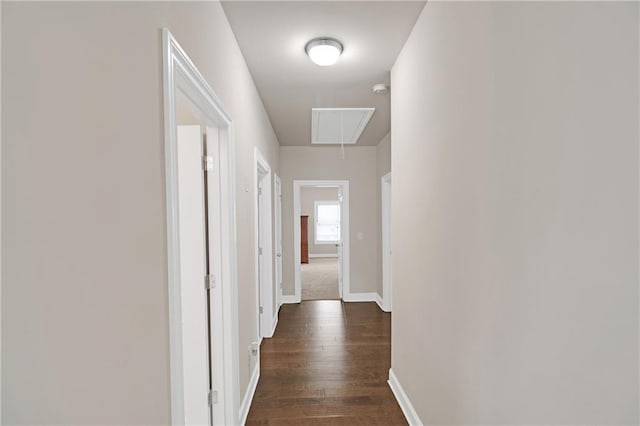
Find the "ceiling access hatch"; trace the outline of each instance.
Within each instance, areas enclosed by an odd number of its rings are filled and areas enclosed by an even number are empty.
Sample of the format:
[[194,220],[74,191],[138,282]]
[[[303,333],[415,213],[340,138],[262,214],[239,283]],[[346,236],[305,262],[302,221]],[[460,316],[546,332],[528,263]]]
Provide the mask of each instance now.
[[355,144],[374,113],[375,108],[312,108],[312,131],[311,144]]

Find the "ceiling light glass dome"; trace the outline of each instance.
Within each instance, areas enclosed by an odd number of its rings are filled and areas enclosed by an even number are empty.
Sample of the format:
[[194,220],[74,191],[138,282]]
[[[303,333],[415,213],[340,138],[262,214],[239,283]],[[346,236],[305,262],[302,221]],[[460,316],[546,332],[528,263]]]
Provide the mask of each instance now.
[[316,64],[322,66],[329,66],[336,63],[343,50],[342,44],[337,40],[329,38],[319,38],[311,40],[304,49],[312,61]]

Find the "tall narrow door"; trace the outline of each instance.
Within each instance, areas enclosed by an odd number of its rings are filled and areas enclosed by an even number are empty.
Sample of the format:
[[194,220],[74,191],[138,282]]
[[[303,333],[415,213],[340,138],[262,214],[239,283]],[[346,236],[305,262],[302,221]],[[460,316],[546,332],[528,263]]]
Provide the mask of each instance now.
[[338,195],[340,215],[340,241],[336,245],[337,249],[338,263],[338,281],[339,293],[341,300],[343,297],[343,269],[344,265],[343,258],[343,243],[344,239],[343,230],[343,213],[344,215],[342,188],[339,188]]
[[276,312],[281,304],[282,298],[282,222],[282,203],[281,180],[279,176],[275,175],[274,183],[275,189],[275,212],[276,216],[275,221],[276,235],[275,239],[276,243],[276,297]]
[[392,195],[391,184],[392,174],[390,173],[382,177],[381,184],[382,218],[382,259],[383,309],[390,313],[392,309],[392,244],[391,221],[391,199]]
[[258,340],[263,337],[265,333],[264,326],[264,314],[263,291],[264,284],[263,280],[264,258],[263,251],[264,214],[262,176],[258,176],[257,189],[258,227],[257,231],[258,241],[258,285],[257,289],[258,299],[258,310],[259,308],[258,317]]
[[[222,278],[222,272],[221,219],[222,213],[220,172],[221,168],[219,134],[219,129],[207,127],[204,147],[205,201],[206,224],[207,270],[208,282],[205,287],[207,288],[209,343],[209,402],[211,413],[212,423],[216,425],[225,423],[224,410],[220,407],[224,407],[226,395],[224,385],[224,369],[221,342],[223,342],[223,329],[221,321],[214,322],[214,314],[222,312],[222,290],[225,284]],[[220,318],[219,314],[215,317]]]
[[178,126],[178,194],[179,198],[180,278],[182,361],[184,406],[184,424],[211,424],[211,410],[209,405],[210,375],[210,344],[208,292],[203,283],[207,275],[208,259],[206,235],[207,231],[205,197],[205,182],[202,164],[203,150],[203,138],[200,126]]

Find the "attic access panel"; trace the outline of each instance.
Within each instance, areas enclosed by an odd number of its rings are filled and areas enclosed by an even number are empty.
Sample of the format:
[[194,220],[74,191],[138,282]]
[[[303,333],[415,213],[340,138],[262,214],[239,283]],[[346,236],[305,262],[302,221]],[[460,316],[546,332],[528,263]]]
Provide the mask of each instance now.
[[312,108],[312,127],[311,144],[355,144],[358,140],[373,114],[376,108]]

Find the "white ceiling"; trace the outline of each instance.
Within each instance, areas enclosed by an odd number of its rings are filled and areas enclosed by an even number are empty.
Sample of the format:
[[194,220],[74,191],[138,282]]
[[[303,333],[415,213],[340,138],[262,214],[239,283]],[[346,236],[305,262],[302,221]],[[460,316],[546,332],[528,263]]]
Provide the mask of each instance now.
[[[375,145],[390,131],[390,114],[389,95],[375,95],[371,89],[374,83],[389,83],[389,72],[425,4],[420,1],[226,1],[222,4],[254,80],[281,145],[286,146],[311,146],[311,108],[342,107],[348,108],[375,107],[376,111],[362,134],[357,145]],[[304,50],[305,45],[309,40],[323,36],[334,37],[342,42],[344,51],[336,65],[329,67],[320,67],[310,61]]]

